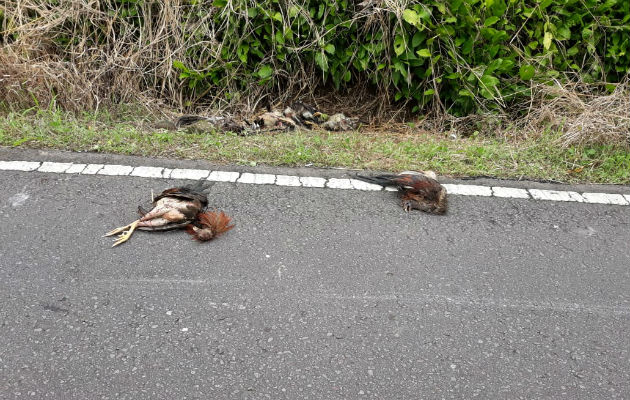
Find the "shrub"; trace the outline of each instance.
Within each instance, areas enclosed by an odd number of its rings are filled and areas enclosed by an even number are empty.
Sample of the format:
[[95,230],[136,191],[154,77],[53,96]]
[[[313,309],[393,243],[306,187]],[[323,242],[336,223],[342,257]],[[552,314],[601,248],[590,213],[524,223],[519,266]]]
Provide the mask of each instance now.
[[320,89],[341,91],[372,90],[384,102],[407,101],[416,112],[432,107],[458,116],[481,110],[501,109],[529,98],[532,83],[554,80],[619,83],[630,72],[630,3],[626,0],[543,0],[539,2],[520,0],[431,0],[423,2],[396,0],[366,0],[361,3],[345,0],[215,0],[211,3],[198,0],[170,3],[139,0],[106,0],[88,5],[81,2],[32,0],[19,1],[9,0],[2,18],[3,57],[9,54],[29,64],[54,60],[58,68],[70,68],[83,75],[94,98],[124,101],[139,93],[165,98],[184,106],[209,105],[213,107],[239,106],[251,110],[268,101],[282,101],[293,96],[311,94]]

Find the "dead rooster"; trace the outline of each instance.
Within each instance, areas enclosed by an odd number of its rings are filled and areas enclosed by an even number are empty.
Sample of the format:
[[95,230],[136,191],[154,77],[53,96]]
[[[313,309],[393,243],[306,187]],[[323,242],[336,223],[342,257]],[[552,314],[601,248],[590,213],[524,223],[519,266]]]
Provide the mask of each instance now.
[[128,240],[136,229],[148,231],[165,231],[183,228],[197,240],[202,241],[208,241],[235,227],[231,224],[231,218],[222,212],[205,212],[208,202],[207,197],[202,191],[199,184],[196,187],[178,187],[165,190],[153,200],[153,208],[148,212],[144,211],[141,206],[137,209],[142,217],[128,225],[110,231],[104,236],[112,236],[121,232],[113,247],[123,243]]
[[436,174],[432,171],[405,171],[398,174],[388,174],[369,177],[365,176],[357,175],[356,178],[367,182],[384,186],[397,186],[403,209],[408,212],[412,209],[416,209],[427,212],[437,214],[445,214],[447,210],[447,191],[437,180]]

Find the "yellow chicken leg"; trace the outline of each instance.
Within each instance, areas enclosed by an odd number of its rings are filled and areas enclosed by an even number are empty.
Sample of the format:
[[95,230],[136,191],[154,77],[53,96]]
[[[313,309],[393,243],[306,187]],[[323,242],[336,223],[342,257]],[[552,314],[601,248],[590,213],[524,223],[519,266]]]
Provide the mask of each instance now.
[[118,237],[118,238],[115,242],[112,247],[114,247],[127,241],[131,236],[137,227],[141,220],[137,220],[132,223],[128,225],[123,227],[117,228],[105,234],[104,236],[112,236],[118,233],[123,232]]
[[[103,237],[107,237],[112,236],[116,234],[124,231],[129,229],[132,225],[134,223],[121,227],[115,229],[110,231],[103,235]],[[135,222],[137,222],[136,220]]]

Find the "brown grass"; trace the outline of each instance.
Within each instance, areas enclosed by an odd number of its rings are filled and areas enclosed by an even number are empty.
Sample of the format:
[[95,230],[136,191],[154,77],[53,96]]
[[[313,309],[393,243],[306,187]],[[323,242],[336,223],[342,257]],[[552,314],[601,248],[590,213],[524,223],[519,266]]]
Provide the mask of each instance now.
[[12,107],[53,104],[67,110],[80,111],[123,102],[137,102],[154,109],[156,99],[172,99],[172,105],[182,100],[181,83],[172,69],[172,61],[186,52],[186,44],[182,42],[183,34],[178,5],[170,6],[170,2],[143,2],[143,13],[150,16],[148,26],[137,27],[117,16],[121,11],[113,1],[89,2],[77,0],[60,0],[56,7],[45,0],[6,0],[0,41],[3,45],[0,51],[0,64],[3,68],[2,83],[7,89],[0,98]]
[[573,84],[562,84],[556,81],[554,85],[540,85],[536,87],[533,98],[536,102],[522,121],[526,130],[531,133],[540,131],[546,127],[563,132],[562,142],[564,146],[589,144],[624,143],[630,145],[630,86],[628,80],[616,86],[612,93],[603,94],[601,89],[597,85]]

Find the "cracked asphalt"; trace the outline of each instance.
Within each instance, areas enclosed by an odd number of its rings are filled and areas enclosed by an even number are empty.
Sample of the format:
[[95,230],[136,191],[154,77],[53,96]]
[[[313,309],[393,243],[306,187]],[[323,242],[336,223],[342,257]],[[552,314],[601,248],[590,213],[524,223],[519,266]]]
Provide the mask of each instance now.
[[628,399],[630,386],[630,207],[459,196],[450,197],[450,212],[445,217],[402,212],[393,193],[217,183],[209,191],[210,204],[232,216],[237,227],[215,241],[203,244],[192,242],[184,232],[155,233],[137,232],[128,243],[111,249],[111,238],[101,237],[106,231],[133,221],[137,205],[148,202],[151,193],[185,182],[139,178],[0,171],[0,398],[5,399],[461,399],[479,398],[540,399]]

